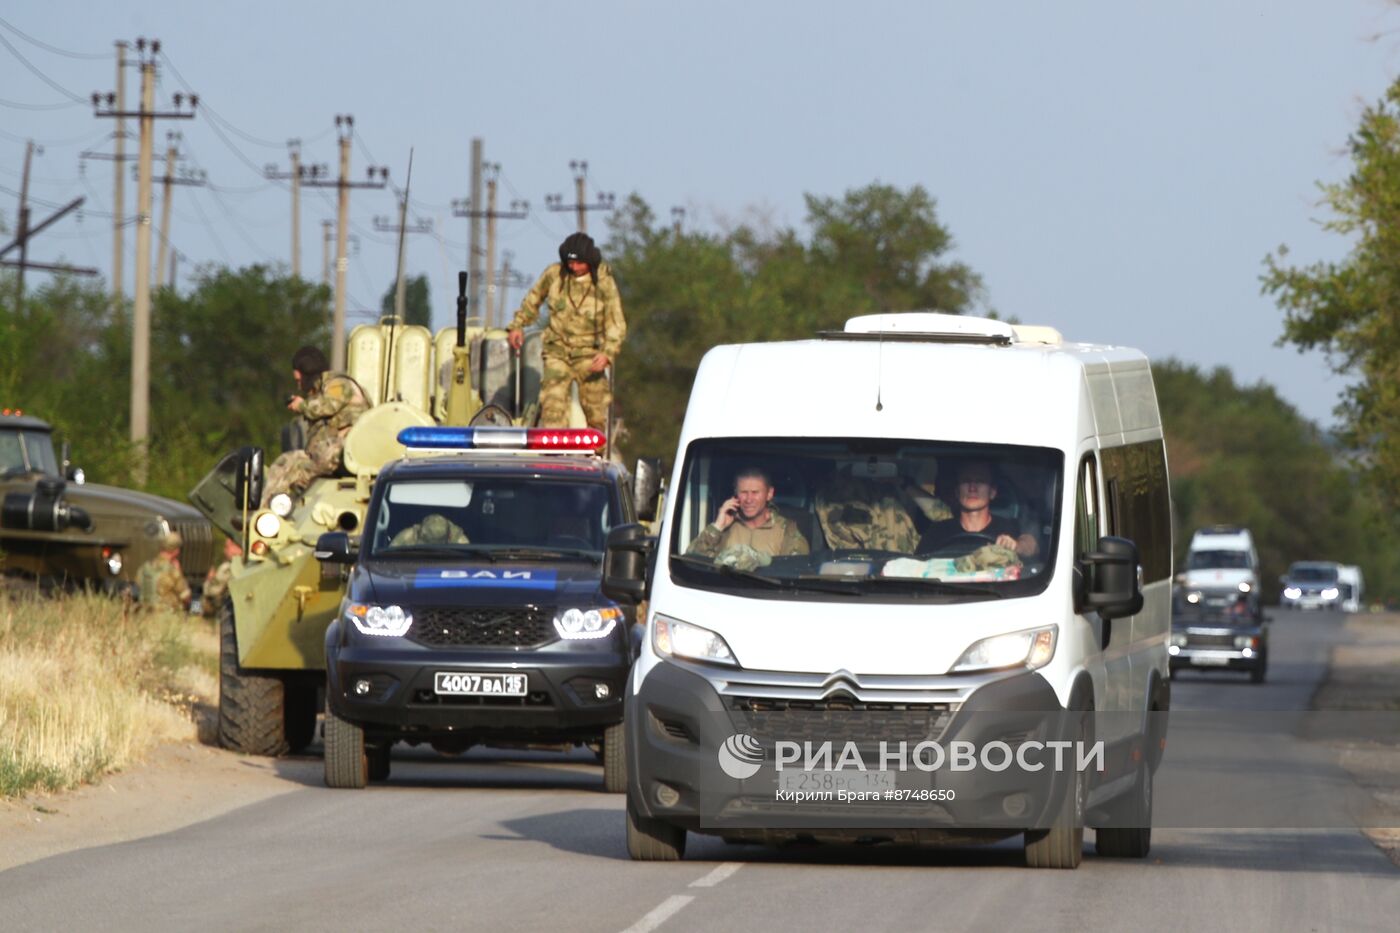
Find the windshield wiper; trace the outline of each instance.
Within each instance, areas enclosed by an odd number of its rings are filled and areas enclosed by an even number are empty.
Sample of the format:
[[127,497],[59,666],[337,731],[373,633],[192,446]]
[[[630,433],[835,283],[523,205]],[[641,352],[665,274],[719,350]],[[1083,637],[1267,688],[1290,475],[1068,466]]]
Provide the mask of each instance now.
[[[761,583],[773,588],[795,591],[809,591],[830,593],[840,595],[859,595],[859,590],[851,586],[851,581],[836,580],[808,575],[796,577],[772,577],[728,565],[712,563],[710,560],[681,555],[673,555],[672,559],[681,561],[695,567],[720,573],[724,575]],[[820,586],[809,585],[815,582],[821,582]]]
[[935,578],[887,576],[873,575],[856,579],[857,583],[876,583],[884,585],[904,584],[931,591],[953,595],[967,595],[984,596],[1000,599],[1005,598],[1005,594],[999,590],[984,586],[954,583]]
[[378,550],[373,555],[377,558],[389,558],[403,556],[433,556],[453,558],[472,557],[483,557],[494,564],[497,559],[491,549],[466,545],[426,544],[392,546]]
[[542,548],[520,547],[502,547],[494,550],[495,558],[504,559],[545,560],[563,558],[580,558],[585,559],[594,564],[598,564],[601,560],[601,555],[597,552],[580,548]]

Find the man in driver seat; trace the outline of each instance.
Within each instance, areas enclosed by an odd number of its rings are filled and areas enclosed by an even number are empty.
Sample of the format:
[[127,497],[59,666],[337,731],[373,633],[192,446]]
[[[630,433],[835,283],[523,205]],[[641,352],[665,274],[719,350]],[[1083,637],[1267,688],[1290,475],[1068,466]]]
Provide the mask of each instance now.
[[997,496],[998,490],[990,463],[983,460],[967,460],[960,463],[956,470],[955,498],[957,503],[957,514],[952,518],[932,524],[920,540],[918,549],[921,554],[931,553],[961,537],[967,537],[970,543],[984,545],[990,543],[1009,549],[1021,558],[1034,557],[1039,549],[1034,535],[1022,533],[1013,520],[991,514],[991,505]]
[[738,473],[735,480],[735,495],[722,503],[715,521],[705,528],[686,551],[687,555],[715,558],[724,552],[743,545],[769,557],[810,554],[809,543],[795,524],[773,510],[771,503],[775,491],[766,472],[756,467],[748,467]]
[[439,513],[431,513],[416,524],[403,529],[392,538],[390,545],[395,546],[452,544],[470,544],[469,538],[460,527]]

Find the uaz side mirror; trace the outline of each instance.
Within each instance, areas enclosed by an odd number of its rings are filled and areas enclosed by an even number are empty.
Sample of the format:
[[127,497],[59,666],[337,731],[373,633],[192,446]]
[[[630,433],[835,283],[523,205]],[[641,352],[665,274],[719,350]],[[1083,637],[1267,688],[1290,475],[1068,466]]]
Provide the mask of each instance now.
[[645,599],[648,586],[647,574],[650,556],[655,549],[655,539],[648,537],[645,527],[640,524],[632,523],[614,527],[608,533],[605,550],[601,588],[604,595],[620,604],[633,605]]

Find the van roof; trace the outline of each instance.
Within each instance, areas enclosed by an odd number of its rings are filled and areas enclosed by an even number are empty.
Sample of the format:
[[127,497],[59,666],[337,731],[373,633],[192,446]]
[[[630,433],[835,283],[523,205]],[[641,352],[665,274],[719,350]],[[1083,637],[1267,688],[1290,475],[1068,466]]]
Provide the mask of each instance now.
[[1226,549],[1247,550],[1253,547],[1252,535],[1249,530],[1240,526],[1226,525],[1216,525],[1197,530],[1193,535],[1189,546],[1191,550],[1204,549]]
[[977,443],[1011,443],[1069,449],[1089,435],[1123,443],[1160,438],[1161,425],[1149,362],[1140,350],[1064,341],[1053,328],[1029,328],[989,319],[919,312],[855,317],[840,331],[823,332],[817,339],[717,346],[706,353],[697,372],[681,438],[739,436],[807,436],[928,437]]

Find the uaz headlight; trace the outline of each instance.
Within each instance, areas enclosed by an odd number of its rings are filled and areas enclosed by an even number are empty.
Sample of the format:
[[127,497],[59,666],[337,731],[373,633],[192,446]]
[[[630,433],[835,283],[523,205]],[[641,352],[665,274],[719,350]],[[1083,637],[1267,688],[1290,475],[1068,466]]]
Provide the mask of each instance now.
[[1030,671],[1044,666],[1053,658],[1057,636],[1057,626],[1050,626],[1045,628],[1033,629],[993,636],[979,640],[971,645],[952,668],[952,672],[966,672],[1010,668],[1023,666]]
[[1294,586],[1288,586],[1283,591],[1283,596],[1287,599],[1298,599],[1302,594],[1301,588]]
[[724,639],[716,633],[705,628],[659,614],[653,615],[652,644],[657,653],[663,656],[672,656],[714,663],[738,666],[737,660]]
[[582,609],[578,608],[567,608],[556,614],[552,622],[560,636],[567,640],[582,640],[603,638],[612,632],[622,615],[622,611],[615,607]]
[[351,604],[346,607],[345,616],[361,634],[376,636],[404,636],[413,625],[413,617],[409,611],[397,605],[382,606],[363,604]]
[[1323,599],[1328,600],[1336,599],[1339,595],[1340,592],[1338,588],[1334,587],[1329,587],[1322,590],[1320,595]]

